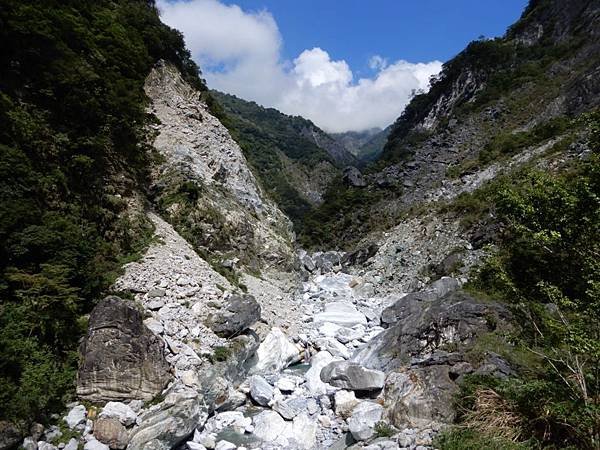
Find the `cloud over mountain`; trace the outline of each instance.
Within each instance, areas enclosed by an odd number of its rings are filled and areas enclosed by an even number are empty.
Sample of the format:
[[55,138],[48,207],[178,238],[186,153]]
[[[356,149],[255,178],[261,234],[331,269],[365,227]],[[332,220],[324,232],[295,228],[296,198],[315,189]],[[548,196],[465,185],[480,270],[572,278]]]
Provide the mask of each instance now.
[[413,63],[401,60],[391,63],[379,55],[373,55],[368,64],[374,72],[373,77],[356,79],[349,65],[343,60],[335,60],[324,50],[318,47],[305,50],[292,61],[283,60],[281,49],[283,40],[274,17],[268,11],[248,12],[235,5],[226,5],[217,0],[166,1],[159,0],[158,4],[163,21],[182,32],[195,60],[201,65],[209,86],[267,106],[275,107],[288,114],[303,115],[328,131],[337,132],[387,126],[399,115],[415,90],[426,89],[431,75],[438,73],[441,68],[441,62]]

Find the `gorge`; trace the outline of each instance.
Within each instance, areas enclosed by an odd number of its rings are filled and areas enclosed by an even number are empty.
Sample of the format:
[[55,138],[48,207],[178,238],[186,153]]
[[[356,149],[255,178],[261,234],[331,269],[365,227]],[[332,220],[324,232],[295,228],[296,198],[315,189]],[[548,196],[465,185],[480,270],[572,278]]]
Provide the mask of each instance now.
[[47,4],[5,0],[0,15],[3,37],[0,117],[0,233],[2,240],[0,327],[0,449],[38,450],[299,449],[472,449],[597,448],[600,444],[600,161],[600,3],[596,0],[531,0],[521,18],[501,38],[476,40],[443,67],[427,92],[415,95],[392,127],[359,135],[329,135],[312,122],[208,89],[178,32],[161,23],[154,1]]

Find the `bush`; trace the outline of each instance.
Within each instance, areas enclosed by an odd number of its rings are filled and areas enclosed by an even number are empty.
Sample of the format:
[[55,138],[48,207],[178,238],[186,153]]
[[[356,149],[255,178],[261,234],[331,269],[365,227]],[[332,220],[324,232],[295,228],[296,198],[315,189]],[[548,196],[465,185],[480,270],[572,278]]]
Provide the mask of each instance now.
[[[482,406],[475,401],[486,393],[495,396],[496,405],[503,405],[503,411],[515,419],[511,426],[516,436],[533,436],[543,445],[589,449],[597,448],[600,438],[600,288],[600,169],[597,113],[584,118],[589,127],[590,144],[594,152],[587,160],[573,163],[562,175],[531,169],[497,183],[490,198],[498,222],[503,224],[504,230],[498,242],[498,251],[483,265],[471,287],[482,291],[509,304],[520,327],[513,339],[516,352],[529,352],[534,358],[528,367],[521,367],[520,378],[501,381],[490,379],[472,379],[463,385],[459,407],[462,412],[459,422],[474,429],[485,431],[492,418],[500,416],[496,410],[487,421]],[[544,137],[553,132],[543,127],[538,133]],[[510,433],[498,433],[510,437]]]

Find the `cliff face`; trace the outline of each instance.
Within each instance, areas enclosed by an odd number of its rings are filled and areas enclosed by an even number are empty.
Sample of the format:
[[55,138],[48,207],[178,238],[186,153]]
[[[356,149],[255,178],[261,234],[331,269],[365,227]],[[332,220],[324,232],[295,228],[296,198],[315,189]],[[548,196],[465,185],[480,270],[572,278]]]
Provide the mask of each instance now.
[[396,186],[403,191],[399,206],[450,197],[479,185],[477,180],[489,179],[498,172],[493,166],[519,154],[521,159],[530,160],[530,156],[564,139],[568,131],[561,124],[597,107],[600,103],[600,45],[597,38],[600,26],[600,6],[594,1],[561,2],[548,0],[532,2],[517,23],[511,27],[503,38],[473,42],[462,52],[446,64],[428,93],[416,96],[393,126],[381,160],[371,178],[374,186]]
[[289,264],[291,260],[291,223],[272,201],[268,199],[252,173],[240,148],[223,125],[210,113],[199,92],[188,85],[173,66],[161,62],[152,71],[146,81],[145,90],[151,101],[149,111],[157,117],[158,123],[152,126],[154,135],[152,144],[158,153],[158,162],[153,169],[151,190],[158,208],[175,227],[191,241],[197,251],[204,252],[219,265],[228,259],[238,259],[242,265],[256,269],[274,264]]

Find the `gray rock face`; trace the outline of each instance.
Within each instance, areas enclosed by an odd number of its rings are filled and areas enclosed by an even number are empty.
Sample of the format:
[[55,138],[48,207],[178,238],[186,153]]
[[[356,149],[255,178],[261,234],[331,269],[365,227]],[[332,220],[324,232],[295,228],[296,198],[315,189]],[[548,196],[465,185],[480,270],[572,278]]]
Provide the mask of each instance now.
[[[482,303],[463,291],[453,290],[443,296],[439,295],[452,288],[451,283],[442,279],[435,289],[424,292],[407,295],[383,312],[384,322],[391,326],[372,340],[353,355],[352,360],[371,368],[392,372],[387,377],[384,392],[384,403],[386,414],[394,425],[401,428],[409,425],[426,426],[432,423],[451,423],[454,418],[452,407],[452,397],[458,388],[455,382],[460,376],[474,370],[464,360],[463,351],[471,345],[479,335],[489,332],[502,325],[508,318],[508,312],[500,305],[488,302]],[[510,370],[505,367],[497,369],[502,363],[496,360],[497,364],[489,367],[491,371]],[[456,346],[460,351],[449,353],[443,350],[446,345]]]
[[363,441],[371,438],[374,434],[374,430],[375,424],[381,420],[384,410],[382,406],[376,403],[363,401],[354,408],[351,416],[348,420],[348,427],[354,438],[359,441]]
[[320,375],[323,382],[328,383],[334,386],[355,391],[375,391],[383,388],[385,379],[385,375],[382,371],[368,369],[356,363],[345,361],[336,361],[329,364],[323,368]]
[[94,402],[134,399],[150,400],[164,388],[170,378],[168,364],[165,359],[163,342],[143,324],[143,317],[132,302],[111,295],[100,301],[91,313],[87,335],[80,349],[82,360],[78,373],[77,386],[77,393],[80,398]]
[[251,362],[251,373],[275,372],[281,370],[294,363],[300,361],[301,357],[300,351],[295,344],[291,342],[283,332],[279,328],[274,327],[260,345]]
[[361,313],[351,304],[339,302],[332,302],[325,305],[324,311],[314,316],[314,322],[328,322],[347,327],[351,327],[358,324],[366,325],[367,321],[365,315]]
[[124,426],[120,423],[118,419],[114,418],[101,417],[94,423],[94,437],[99,441],[107,445],[112,449],[116,449],[121,450],[126,448],[129,441],[128,433]]
[[353,167],[346,167],[343,172],[343,182],[349,186],[356,187],[366,187],[367,183],[362,174],[357,168]]
[[249,295],[232,295],[228,300],[224,308],[210,318],[208,322],[209,327],[219,336],[224,337],[230,337],[239,334],[260,319],[261,307],[253,296]]
[[389,421],[400,428],[407,425],[427,427],[434,423],[450,423],[454,420],[453,397],[458,388],[456,384],[452,382],[449,376],[449,368],[446,364],[419,368],[413,368],[399,372],[393,372],[388,375],[384,392],[384,405]]
[[284,419],[291,420],[293,419],[301,413],[307,410],[308,400],[303,397],[297,397],[282,401],[281,401],[273,405],[273,409],[279,413]]
[[86,422],[86,409],[84,405],[77,405],[69,411],[69,413],[63,418],[66,423],[70,429],[72,429]]
[[116,419],[125,426],[131,426],[136,422],[137,416],[135,412],[130,406],[120,402],[108,402],[104,407],[101,412],[99,416],[101,417],[114,418]]
[[128,450],[170,450],[180,443],[193,432],[196,427],[203,425],[208,416],[208,409],[205,405],[201,396],[194,391],[189,390],[181,392],[168,394],[157,410],[150,411],[141,417],[142,425],[132,434]]
[[413,357],[419,358],[422,354],[432,353],[441,347],[447,345],[470,345],[479,334],[491,331],[498,325],[508,319],[508,311],[498,304],[480,302],[465,292],[458,290],[439,298],[434,292],[424,292],[407,295],[385,310],[382,315],[382,321],[391,326],[353,355],[352,360],[370,368],[385,370],[406,366]]

